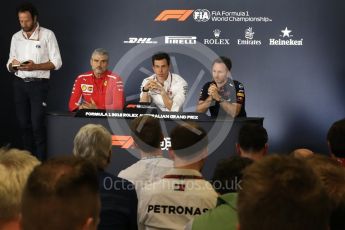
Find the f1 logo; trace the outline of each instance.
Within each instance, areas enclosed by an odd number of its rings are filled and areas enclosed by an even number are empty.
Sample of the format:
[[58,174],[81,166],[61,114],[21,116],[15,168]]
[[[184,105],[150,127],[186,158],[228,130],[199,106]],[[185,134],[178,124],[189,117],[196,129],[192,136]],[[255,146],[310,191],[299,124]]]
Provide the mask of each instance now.
[[127,149],[131,147],[134,143],[134,141],[132,137],[130,136],[124,136],[116,135],[112,135],[112,145],[115,146],[119,146],[121,148]]
[[155,21],[166,21],[171,19],[175,19],[179,21],[185,21],[193,12],[193,10],[163,10],[155,19]]
[[137,108],[137,105],[133,104],[129,104],[125,107],[128,108]]

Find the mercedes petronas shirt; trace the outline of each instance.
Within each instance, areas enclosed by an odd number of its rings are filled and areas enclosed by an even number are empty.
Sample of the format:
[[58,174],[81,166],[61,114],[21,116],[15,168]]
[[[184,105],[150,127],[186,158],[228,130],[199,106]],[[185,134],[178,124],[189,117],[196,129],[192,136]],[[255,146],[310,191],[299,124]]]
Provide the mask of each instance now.
[[210,209],[215,208],[218,195],[217,194],[210,183],[202,178],[200,172],[190,169],[183,169],[173,168],[160,180],[144,187],[139,194],[138,215],[138,226],[139,230],[164,229],[184,229],[184,226],[192,219],[196,216],[200,215]]
[[162,178],[173,166],[173,161],[167,159],[162,156],[153,156],[151,157],[143,157],[143,158],[127,168],[121,171],[118,175],[118,177],[123,178],[131,182],[135,185],[138,194],[140,192],[141,188],[148,184],[150,184]]
[[97,78],[94,76],[93,71],[89,71],[89,72],[79,75],[75,81],[72,92],[69,102],[69,110],[73,111],[77,110],[80,105],[85,102],[91,103],[91,99],[94,101],[98,109],[122,110],[124,106],[124,97],[123,82],[120,76],[115,75],[109,71],[107,71],[101,75],[101,77]]

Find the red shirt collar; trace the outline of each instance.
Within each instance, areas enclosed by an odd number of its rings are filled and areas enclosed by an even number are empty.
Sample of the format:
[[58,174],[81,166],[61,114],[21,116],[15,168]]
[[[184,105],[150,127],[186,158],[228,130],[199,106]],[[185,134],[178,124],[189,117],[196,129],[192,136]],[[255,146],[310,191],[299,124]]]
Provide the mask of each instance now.
[[93,75],[94,78],[97,79],[102,79],[106,77],[106,76],[110,74],[110,71],[108,70],[106,70],[101,76],[100,78],[95,77],[94,73],[95,72],[91,71]]
[[345,167],[345,158],[336,158],[337,161],[344,167]]

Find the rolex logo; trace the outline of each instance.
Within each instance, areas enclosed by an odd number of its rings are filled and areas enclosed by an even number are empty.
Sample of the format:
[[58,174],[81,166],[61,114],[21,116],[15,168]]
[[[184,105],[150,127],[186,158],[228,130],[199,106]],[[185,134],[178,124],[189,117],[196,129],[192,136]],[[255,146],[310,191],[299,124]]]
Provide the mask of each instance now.
[[213,31],[215,38],[219,38],[220,36],[221,30],[217,29],[216,29]]

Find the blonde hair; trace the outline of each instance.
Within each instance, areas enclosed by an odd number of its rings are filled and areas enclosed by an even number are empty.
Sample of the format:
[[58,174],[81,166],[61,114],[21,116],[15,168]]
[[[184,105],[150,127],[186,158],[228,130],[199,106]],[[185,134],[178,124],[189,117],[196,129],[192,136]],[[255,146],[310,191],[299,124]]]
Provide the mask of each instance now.
[[17,149],[0,149],[0,215],[0,220],[8,220],[14,218],[19,215],[21,202],[22,193],[26,184],[28,177],[34,168],[36,166],[40,164],[40,161],[35,157],[30,154],[30,152]]

